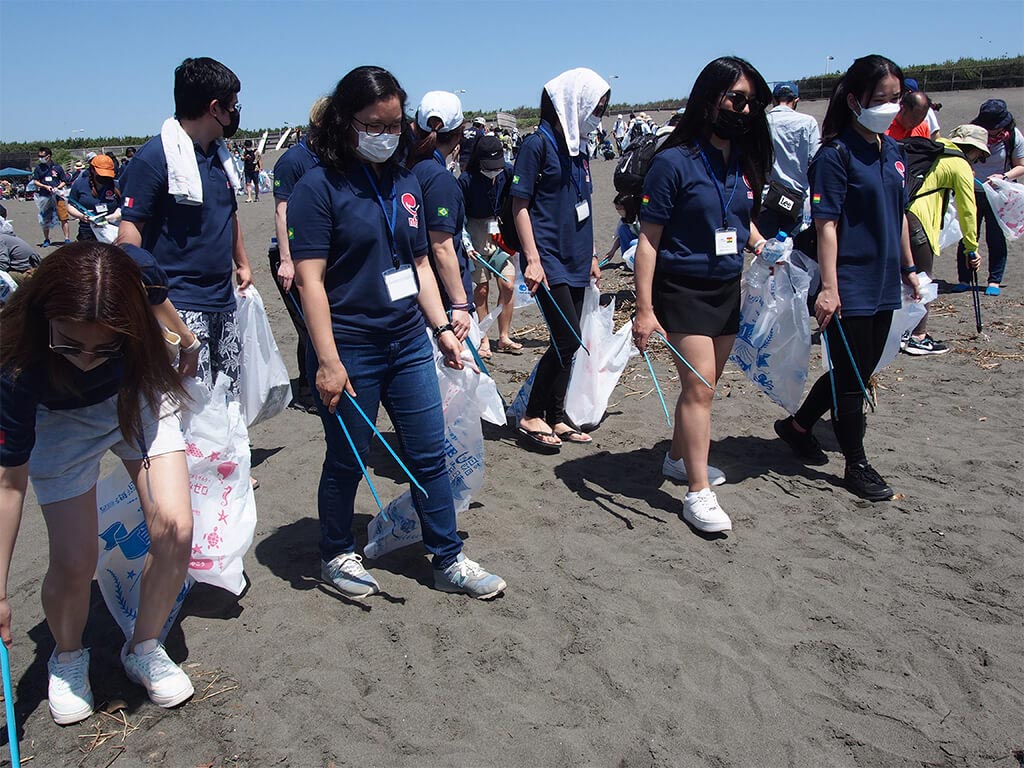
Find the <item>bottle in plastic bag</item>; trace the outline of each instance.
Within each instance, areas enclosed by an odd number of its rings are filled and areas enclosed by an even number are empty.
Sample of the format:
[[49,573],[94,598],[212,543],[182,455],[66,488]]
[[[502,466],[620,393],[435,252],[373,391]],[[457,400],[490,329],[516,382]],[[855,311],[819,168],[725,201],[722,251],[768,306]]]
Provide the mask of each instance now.
[[793,241],[788,236],[786,232],[780,230],[774,238],[767,241],[759,257],[772,265],[784,260],[788,260],[789,256],[793,249]]

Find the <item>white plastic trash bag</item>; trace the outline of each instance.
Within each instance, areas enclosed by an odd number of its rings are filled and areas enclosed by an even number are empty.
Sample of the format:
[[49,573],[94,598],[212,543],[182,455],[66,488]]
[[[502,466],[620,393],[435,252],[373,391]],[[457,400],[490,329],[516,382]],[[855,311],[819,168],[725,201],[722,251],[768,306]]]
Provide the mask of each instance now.
[[957,245],[962,238],[962,233],[955,200],[951,195],[944,215],[939,237],[939,250],[941,251],[951,246]]
[[272,186],[272,174],[265,170],[261,170],[258,176],[258,189],[260,194],[269,194]]
[[188,571],[196,580],[226,589],[238,596],[245,586],[243,558],[253,539],[257,518],[254,494],[250,482],[250,453],[248,433],[239,402],[229,396],[229,379],[220,373],[212,391],[191,379],[185,380],[192,401],[183,415],[183,426],[186,442],[186,455],[190,476],[194,526],[192,555]]
[[574,356],[565,402],[566,413],[571,422],[581,429],[598,425],[603,418],[611,395],[630,357],[639,353],[632,343],[632,321],[628,322],[616,333],[614,329],[614,299],[602,308],[600,303],[601,292],[592,281],[585,294],[581,316],[581,337],[589,353],[581,349]]
[[772,266],[758,256],[742,278],[740,326],[730,358],[757,387],[772,400],[792,414],[798,409],[806,380],[810,353],[810,325],[807,304],[808,290],[817,272],[817,266],[798,251],[792,251]]
[[[476,378],[476,391],[475,396],[480,418],[497,426],[504,426],[506,422],[504,404],[495,382],[488,374],[481,369]],[[470,317],[471,325],[468,338],[477,349],[502,310],[502,306],[498,305],[482,320],[478,323],[474,315]],[[474,372],[477,370],[476,361],[472,359],[472,355],[464,346],[463,359],[464,364],[471,365]]]
[[280,414],[292,400],[290,380],[286,366],[275,341],[261,296],[255,286],[249,286],[244,296],[236,291],[236,316],[241,346],[240,369],[238,384],[240,399],[247,426],[251,426]]
[[17,284],[7,271],[0,270],[0,307],[9,300],[11,296],[18,288]]
[[[484,479],[484,446],[479,403],[476,396],[480,374],[468,367],[458,371],[445,367],[439,354],[435,358],[445,420],[445,457],[456,513],[468,510],[472,498],[481,489]],[[422,540],[422,531],[410,491],[406,491],[385,506],[384,514],[379,514],[371,520],[367,529],[368,541],[363,554],[368,558],[373,559]]]
[[1024,235],[1024,185],[1000,179],[989,179],[982,186],[989,203],[1002,230],[1009,240],[1015,240]]
[[[141,576],[150,542],[137,489],[123,465],[119,463],[114,471],[101,479],[96,486],[99,542],[96,580],[106,605],[127,639],[132,637],[139,604]],[[161,632],[160,639],[165,639],[194,581],[187,575]]]
[[116,240],[119,230],[118,226],[105,222],[102,224],[90,223],[90,228],[97,240],[100,242],[111,244]]
[[512,256],[515,266],[514,294],[513,303],[513,309],[519,309],[534,304],[534,298],[530,293],[519,265],[519,256]]
[[622,260],[626,267],[630,272],[635,271],[635,255],[638,242],[625,249],[622,253]]
[[889,333],[882,354],[876,367],[875,372],[879,371],[894,361],[900,350],[901,341],[904,334],[913,330],[925,316],[927,311],[925,305],[934,299],[937,295],[937,285],[924,273],[918,273],[920,301],[915,301],[912,297],[910,288],[904,285],[902,295],[902,305],[900,309],[893,312]]

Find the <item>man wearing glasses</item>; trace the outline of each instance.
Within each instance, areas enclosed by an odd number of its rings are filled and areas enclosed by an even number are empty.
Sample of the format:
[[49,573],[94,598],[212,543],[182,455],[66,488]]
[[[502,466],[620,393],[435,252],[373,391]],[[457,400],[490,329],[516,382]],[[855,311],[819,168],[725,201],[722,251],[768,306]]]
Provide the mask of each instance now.
[[236,392],[241,349],[235,316],[232,276],[242,291],[253,282],[237,216],[236,181],[223,142],[234,135],[238,127],[241,109],[237,99],[241,84],[236,75],[220,62],[206,57],[186,60],[175,71],[175,119],[166,121],[160,134],[139,148],[122,180],[122,218],[117,244],[138,245],[150,252],[168,277],[168,311],[155,310],[161,323],[182,337],[182,371],[196,376],[212,389],[217,372],[227,374]]

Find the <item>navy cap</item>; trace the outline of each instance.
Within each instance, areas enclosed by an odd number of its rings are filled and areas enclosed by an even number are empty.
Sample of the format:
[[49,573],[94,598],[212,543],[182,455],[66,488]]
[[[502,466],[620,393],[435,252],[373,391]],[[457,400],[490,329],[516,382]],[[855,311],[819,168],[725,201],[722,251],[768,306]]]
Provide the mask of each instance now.
[[977,117],[971,122],[988,130],[997,130],[1007,127],[1013,120],[1013,116],[1008,110],[1006,102],[1001,99],[991,99],[986,101],[981,105]]
[[906,89],[915,92],[920,90],[916,79],[912,78],[904,78],[904,84]]
[[795,82],[790,81],[778,83],[773,90],[773,97],[778,100],[785,96],[799,97],[799,92],[798,87]]

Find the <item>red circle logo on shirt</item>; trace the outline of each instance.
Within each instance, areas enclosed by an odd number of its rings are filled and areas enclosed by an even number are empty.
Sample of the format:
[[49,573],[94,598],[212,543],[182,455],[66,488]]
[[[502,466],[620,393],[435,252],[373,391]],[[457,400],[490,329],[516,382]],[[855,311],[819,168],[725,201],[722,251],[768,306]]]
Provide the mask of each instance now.
[[896,170],[900,173],[901,177],[905,177],[905,164],[901,161],[896,161],[895,166]]
[[401,202],[403,206],[410,215],[408,222],[410,227],[418,228],[418,208],[419,206],[414,195],[410,193],[404,193],[401,198]]

